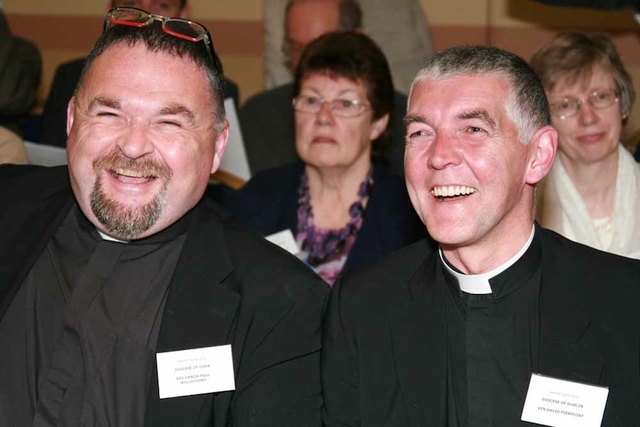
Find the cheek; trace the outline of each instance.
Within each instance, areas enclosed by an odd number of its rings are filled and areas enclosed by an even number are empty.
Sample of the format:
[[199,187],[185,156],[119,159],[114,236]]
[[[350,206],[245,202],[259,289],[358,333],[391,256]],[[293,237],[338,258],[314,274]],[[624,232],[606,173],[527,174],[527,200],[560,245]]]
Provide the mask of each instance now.
[[309,117],[296,114],[295,119],[295,131],[296,139],[300,139],[305,137],[309,132],[312,121]]
[[410,174],[413,176],[424,173],[422,170],[427,167],[428,161],[426,151],[426,149],[422,147],[418,147],[407,144],[405,147],[404,161],[405,167],[405,174]]
[[568,122],[562,121],[564,122],[554,122],[554,127],[557,131],[560,139],[565,139],[570,138],[573,132],[573,130],[571,126]]

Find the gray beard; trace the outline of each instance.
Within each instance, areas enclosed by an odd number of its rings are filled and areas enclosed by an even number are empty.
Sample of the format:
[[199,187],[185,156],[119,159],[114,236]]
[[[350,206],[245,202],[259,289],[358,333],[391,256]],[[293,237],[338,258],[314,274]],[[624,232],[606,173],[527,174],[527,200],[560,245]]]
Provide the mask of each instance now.
[[103,191],[101,174],[98,174],[90,197],[91,207],[94,214],[100,223],[104,225],[109,233],[114,237],[124,240],[133,240],[138,236],[145,232],[155,224],[159,218],[165,205],[166,187],[166,182],[163,186],[161,191],[152,201],[141,207],[130,208],[126,208],[119,202],[109,199]]

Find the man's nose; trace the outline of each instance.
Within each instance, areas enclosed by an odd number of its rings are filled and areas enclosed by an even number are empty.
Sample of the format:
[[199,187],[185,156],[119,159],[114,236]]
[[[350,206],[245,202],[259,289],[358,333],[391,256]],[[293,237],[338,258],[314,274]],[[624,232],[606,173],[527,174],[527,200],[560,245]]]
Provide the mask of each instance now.
[[154,151],[154,146],[149,136],[148,128],[140,124],[132,124],[126,133],[120,137],[117,144],[122,153],[129,158],[136,159],[141,157]]

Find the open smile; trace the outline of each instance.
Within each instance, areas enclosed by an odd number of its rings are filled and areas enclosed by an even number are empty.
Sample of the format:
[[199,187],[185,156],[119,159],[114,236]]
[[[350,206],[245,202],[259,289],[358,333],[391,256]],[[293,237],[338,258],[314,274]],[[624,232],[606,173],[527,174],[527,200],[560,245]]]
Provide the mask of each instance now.
[[477,191],[475,188],[467,186],[435,186],[430,192],[439,200],[444,200],[457,199],[465,197],[473,194]]
[[148,174],[144,171],[125,169],[120,168],[118,169],[108,171],[114,178],[123,183],[130,184],[142,184],[150,182],[158,178],[157,176]]

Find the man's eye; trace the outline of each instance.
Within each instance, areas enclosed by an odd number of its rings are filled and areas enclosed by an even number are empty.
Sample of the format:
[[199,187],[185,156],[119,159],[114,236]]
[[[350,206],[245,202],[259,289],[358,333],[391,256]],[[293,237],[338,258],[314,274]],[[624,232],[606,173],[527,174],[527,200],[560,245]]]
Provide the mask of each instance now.
[[115,113],[106,111],[102,111],[104,112],[99,112],[95,115],[98,117],[117,117],[117,115]]
[[174,127],[181,127],[181,123],[180,123],[176,121],[166,120],[158,122],[162,125]]
[[479,127],[474,126],[470,126],[468,129],[468,132],[473,133],[479,133],[484,132],[484,129]]
[[427,135],[427,132],[423,130],[416,130],[418,131],[408,132],[407,134],[407,138],[412,139],[410,138],[422,137]]

